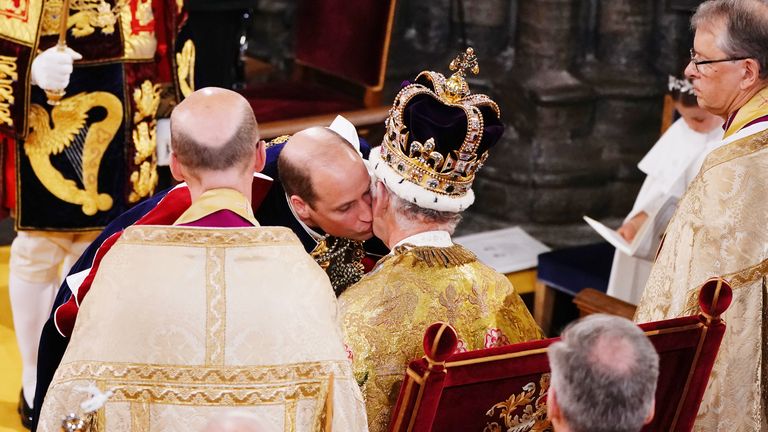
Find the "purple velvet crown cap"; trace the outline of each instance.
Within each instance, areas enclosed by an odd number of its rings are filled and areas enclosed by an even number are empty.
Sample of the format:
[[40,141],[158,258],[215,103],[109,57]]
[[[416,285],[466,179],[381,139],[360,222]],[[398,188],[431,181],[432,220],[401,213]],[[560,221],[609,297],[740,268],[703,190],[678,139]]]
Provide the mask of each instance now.
[[[412,98],[406,106],[403,112],[403,122],[409,133],[408,143],[415,141],[422,143],[433,137],[436,145],[435,150],[445,156],[460,149],[467,133],[467,117],[465,111],[459,107],[449,106],[429,95],[423,94]],[[483,135],[476,153],[478,157],[495,145],[503,134],[504,127],[494,110],[488,106],[480,106],[480,110],[483,118]],[[419,79],[418,83],[433,89],[432,83],[425,79]]]

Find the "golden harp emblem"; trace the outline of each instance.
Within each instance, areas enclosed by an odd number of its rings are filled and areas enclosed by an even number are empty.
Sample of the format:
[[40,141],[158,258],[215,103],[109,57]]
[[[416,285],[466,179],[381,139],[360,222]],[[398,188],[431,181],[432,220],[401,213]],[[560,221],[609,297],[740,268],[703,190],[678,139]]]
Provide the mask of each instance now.
[[[98,177],[101,160],[121,124],[123,110],[121,101],[115,96],[106,92],[81,93],[65,99],[51,110],[50,118],[45,108],[36,104],[31,104],[29,116],[30,133],[23,147],[34,172],[45,188],[62,201],[81,206],[83,213],[89,216],[112,208],[113,200],[108,193],[98,193]],[[83,186],[82,190],[75,181],[67,178],[52,165],[51,156],[63,154],[72,166]],[[103,107],[106,111],[106,118],[87,125],[88,112],[95,107]]]

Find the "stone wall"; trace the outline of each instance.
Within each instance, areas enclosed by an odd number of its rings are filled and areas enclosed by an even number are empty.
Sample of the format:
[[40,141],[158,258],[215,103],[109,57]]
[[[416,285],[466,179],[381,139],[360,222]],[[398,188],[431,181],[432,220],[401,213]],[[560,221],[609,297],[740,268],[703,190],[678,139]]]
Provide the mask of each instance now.
[[[476,48],[482,73],[470,81],[473,91],[489,93],[499,104],[508,129],[476,180],[476,203],[466,215],[462,233],[519,224],[544,241],[555,246],[587,242],[596,238],[580,219],[585,214],[617,224],[630,209],[643,178],[636,165],[658,137],[666,75],[676,72],[685,59],[691,42],[688,20],[697,0],[399,0],[388,68],[385,100],[391,100],[403,80],[412,78],[424,68],[448,73],[447,64],[466,45]],[[266,44],[254,40],[254,49],[276,60],[279,67],[290,68],[290,24],[295,2],[283,0],[263,0],[254,15]]]

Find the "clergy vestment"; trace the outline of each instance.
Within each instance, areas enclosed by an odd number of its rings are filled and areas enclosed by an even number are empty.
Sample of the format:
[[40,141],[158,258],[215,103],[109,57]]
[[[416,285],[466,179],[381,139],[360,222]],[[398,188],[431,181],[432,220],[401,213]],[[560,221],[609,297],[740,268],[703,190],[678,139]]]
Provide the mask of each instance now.
[[[336,314],[336,300],[326,275],[309,257],[294,234],[286,228],[258,227],[246,198],[234,191],[222,189],[206,192],[169,227],[139,225],[127,228],[101,261],[87,299],[82,304],[69,345],[45,398],[38,431],[57,431],[62,415],[77,409],[87,397],[75,388],[91,385],[115,392],[106,405],[88,418],[99,430],[162,431],[200,430],[214,416],[235,407],[255,413],[264,422],[277,430],[296,431],[321,430],[331,422],[334,430],[366,431],[364,406],[347,359]],[[223,223],[237,228],[205,228],[200,225]]]
[[643,211],[649,216],[645,223],[651,225],[638,233],[643,233],[633,241],[640,242],[636,253],[632,257],[618,250],[615,253],[607,293],[612,296],[636,305],[639,301],[651,270],[653,257],[658,247],[660,239],[666,228],[680,198],[698,172],[705,156],[721,144],[723,131],[718,127],[707,133],[700,133],[692,130],[681,117],[667,130],[644,158],[639,162],[638,167],[647,176],[639,192],[631,211],[625,219],[625,223]]
[[755,431],[768,429],[766,418],[768,385],[765,374],[768,342],[766,338],[766,275],[768,271],[768,198],[768,95],[768,89],[764,89],[727,120],[723,146],[708,154],[698,175],[690,185],[669,225],[635,316],[637,323],[695,314],[698,308],[697,295],[699,286],[711,276],[722,276],[733,286],[733,303],[723,315],[727,327],[694,429],[698,431]]
[[458,350],[465,351],[509,344],[541,338],[541,332],[520,297],[506,278],[481,262],[468,250],[451,242],[449,233],[443,231],[433,231],[415,235],[405,239],[393,248],[393,253],[381,260],[372,271],[339,297],[345,339],[352,358],[355,377],[363,390],[371,431],[386,431],[392,409],[397,398],[403,375],[409,361],[423,355],[422,338],[427,326],[437,321],[446,321],[456,329],[460,339]]
[[[183,183],[175,188],[159,192],[149,199],[139,204],[121,215],[111,223],[86,250],[70,271],[70,276],[91,269],[98,253],[105,254],[117,238],[111,236],[118,235],[125,228],[134,224],[170,225],[190,205],[190,199],[188,190]],[[267,161],[263,171],[266,175],[256,174],[252,188],[252,205],[255,215],[262,225],[284,226],[290,228],[298,238],[308,253],[317,247],[318,241],[290,210],[288,201],[282,185],[279,181],[277,168],[279,155],[287,138],[283,137],[272,141],[266,151]],[[42,331],[38,360],[37,383],[34,407],[36,420],[39,416],[39,411],[49,384],[66,348],[79,303],[73,297],[73,292],[80,292],[79,287],[70,285],[72,278],[67,278],[60,287],[54,302],[52,316],[45,324]],[[56,316],[61,307],[70,310],[71,318],[65,326]],[[377,253],[381,253],[383,246],[379,240],[365,242]],[[364,155],[368,154],[370,148],[364,140],[360,140],[360,147]],[[87,291],[87,287],[81,294],[81,299]]]

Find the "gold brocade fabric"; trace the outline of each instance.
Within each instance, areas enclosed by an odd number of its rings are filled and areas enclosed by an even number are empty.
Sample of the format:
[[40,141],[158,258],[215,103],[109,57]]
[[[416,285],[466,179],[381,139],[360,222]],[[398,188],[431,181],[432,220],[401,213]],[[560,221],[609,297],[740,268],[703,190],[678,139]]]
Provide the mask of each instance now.
[[370,431],[386,431],[408,361],[424,356],[422,341],[424,332],[429,325],[437,321],[448,321],[457,331],[460,338],[459,350],[471,350],[542,338],[540,330],[519,296],[506,278],[480,262],[469,251],[458,245],[446,248],[416,247],[396,247],[395,255],[384,258],[372,272],[342,294],[339,299],[345,338],[352,357],[355,376],[362,389],[366,402]]
[[270,431],[323,431],[327,405],[332,403],[333,431],[366,431],[365,409],[346,354],[337,317],[337,302],[326,275],[307,254],[294,233],[285,228],[212,228],[129,226],[102,261],[88,296],[82,303],[69,346],[53,379],[43,405],[39,431],[58,431],[62,417],[71,411],[80,414],[79,404],[89,397],[77,389],[91,385],[115,392],[92,419],[100,431],[200,431],[212,418],[236,407],[256,414]]
[[709,383],[701,405],[694,431],[768,431],[766,417],[768,390],[764,357],[766,353],[766,277],[768,267],[768,131],[764,131],[723,146],[709,154],[700,172],[690,185],[667,229],[658,258],[653,268],[635,317],[636,322],[661,320],[693,314],[698,310],[697,293],[701,284],[711,276],[723,276],[733,286],[733,302],[723,316],[727,327]]

